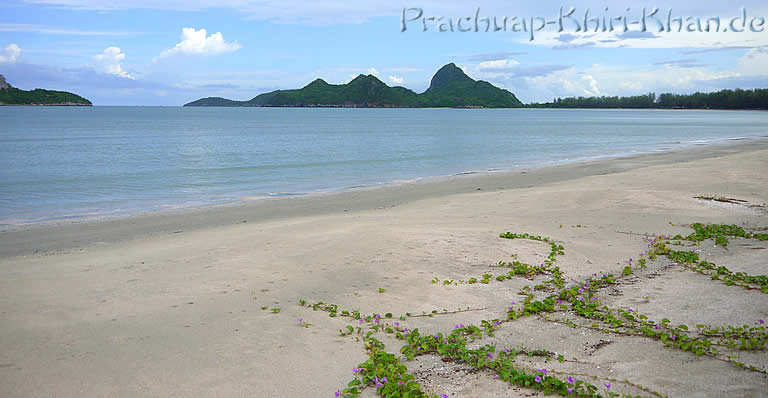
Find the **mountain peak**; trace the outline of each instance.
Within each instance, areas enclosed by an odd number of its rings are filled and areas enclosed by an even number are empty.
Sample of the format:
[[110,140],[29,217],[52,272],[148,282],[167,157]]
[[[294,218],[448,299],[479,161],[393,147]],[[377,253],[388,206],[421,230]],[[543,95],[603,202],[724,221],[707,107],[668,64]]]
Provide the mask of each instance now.
[[440,68],[435,74],[432,79],[429,87],[427,91],[435,91],[444,88],[453,82],[473,82],[475,81],[465,74],[463,70],[458,67],[453,63],[449,63]]
[[3,75],[1,73],[0,76],[0,89],[4,89],[11,88],[12,86],[6,82],[6,81]]
[[305,86],[305,88],[317,86],[318,87],[328,86],[329,85],[326,81],[321,78],[317,78]]

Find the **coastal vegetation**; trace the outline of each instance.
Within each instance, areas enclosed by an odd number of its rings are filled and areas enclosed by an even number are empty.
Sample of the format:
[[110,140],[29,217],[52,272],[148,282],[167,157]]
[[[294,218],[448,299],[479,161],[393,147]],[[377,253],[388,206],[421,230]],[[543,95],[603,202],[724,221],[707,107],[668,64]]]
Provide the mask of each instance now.
[[[517,277],[533,280],[536,276],[549,275],[551,279],[533,287],[527,285],[518,293],[525,297],[520,303],[512,302],[503,305],[501,318],[483,320],[477,325],[459,323],[450,331],[426,332],[406,327],[410,318],[425,316],[432,317],[486,309],[468,308],[452,311],[436,309],[428,313],[395,315],[390,312],[365,314],[358,310],[342,309],[338,305],[321,302],[311,304],[305,299],[298,300],[301,307],[326,312],[329,316],[348,318],[352,323],[339,331],[341,336],[355,339],[364,345],[368,360],[354,367],[352,380],[334,394],[338,397],[358,397],[365,389],[373,389],[381,397],[448,397],[423,387],[408,369],[408,362],[422,356],[432,356],[492,375],[494,379],[516,386],[568,397],[663,397],[662,393],[632,381],[576,371],[571,367],[556,366],[553,362],[589,365],[542,347],[509,346],[505,347],[482,343],[485,338],[491,338],[507,324],[528,317],[573,328],[596,331],[611,335],[642,338],[650,344],[660,344],[668,348],[727,363],[749,372],[768,374],[768,370],[739,359],[738,352],[764,351],[768,342],[768,329],[761,318],[752,325],[709,325],[699,322],[694,325],[678,324],[667,318],[655,320],[632,307],[618,307],[605,303],[616,287],[644,278],[649,280],[678,267],[702,274],[727,285],[768,293],[766,276],[736,272],[700,259],[697,250],[684,250],[707,241],[724,248],[732,238],[768,241],[765,229],[747,229],[746,224],[739,225],[694,223],[690,226],[693,232],[687,235],[642,235],[645,245],[635,263],[630,257],[621,274],[597,273],[580,281],[572,280],[568,285],[555,261],[566,252],[564,247],[551,238],[528,234],[501,233],[501,239],[540,241],[549,246],[549,254],[540,266],[519,262],[499,262],[498,266],[513,269],[498,279],[489,274],[483,276],[484,285],[495,279],[500,282]],[[400,354],[386,350],[385,338],[395,338]],[[526,364],[521,358],[542,358],[545,364],[539,368]],[[304,319],[298,318],[298,325],[303,328],[309,327]],[[613,341],[600,341],[594,350]]]
[[78,95],[69,92],[40,89],[28,90],[23,90],[13,87],[5,81],[4,77],[0,74],[0,105],[72,105],[89,106],[93,104],[90,101]]
[[235,101],[219,97],[204,98],[185,104],[185,106],[252,107],[439,107],[470,107],[493,108],[510,108],[524,106],[513,93],[495,86],[485,81],[476,81],[468,76],[454,64],[450,63],[439,69],[433,77],[429,89],[420,94],[401,86],[390,87],[373,75],[359,75],[347,84],[330,84],[322,79],[317,79],[300,89],[286,90],[278,90],[259,95],[247,101]]
[[689,95],[665,93],[658,95],[651,93],[643,95],[623,97],[614,96],[557,98],[548,103],[533,103],[526,106],[532,108],[619,108],[642,109],[768,109],[768,89],[734,90],[727,89],[709,93],[697,92]]

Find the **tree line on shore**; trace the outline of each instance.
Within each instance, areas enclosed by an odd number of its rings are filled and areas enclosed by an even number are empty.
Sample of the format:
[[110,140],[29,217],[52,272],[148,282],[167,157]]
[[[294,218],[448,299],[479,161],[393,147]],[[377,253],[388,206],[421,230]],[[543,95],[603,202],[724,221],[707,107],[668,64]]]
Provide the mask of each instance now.
[[678,94],[664,93],[657,96],[654,92],[643,95],[623,97],[613,96],[556,98],[553,102],[543,103],[532,103],[525,106],[533,108],[623,108],[646,109],[768,109],[768,89],[750,89],[746,90],[740,89],[727,89],[709,93]]

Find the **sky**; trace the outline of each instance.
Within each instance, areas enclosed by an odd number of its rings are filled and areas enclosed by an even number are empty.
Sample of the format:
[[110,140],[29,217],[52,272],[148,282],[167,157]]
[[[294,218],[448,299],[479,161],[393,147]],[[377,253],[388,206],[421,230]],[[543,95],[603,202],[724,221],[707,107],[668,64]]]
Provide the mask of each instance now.
[[365,1],[305,0],[4,0],[0,3],[0,71],[12,86],[24,89],[42,88],[71,91],[90,99],[95,105],[149,105],[178,106],[202,97],[217,96],[244,101],[264,92],[302,87],[318,77],[335,84],[346,83],[359,74],[372,74],[388,84],[423,92],[437,69],[452,61],[471,77],[510,90],[525,103],[551,101],[554,97],[706,92],[729,88],[768,88],[768,2],[751,0],[738,3],[708,0],[655,3],[604,1],[420,0]]

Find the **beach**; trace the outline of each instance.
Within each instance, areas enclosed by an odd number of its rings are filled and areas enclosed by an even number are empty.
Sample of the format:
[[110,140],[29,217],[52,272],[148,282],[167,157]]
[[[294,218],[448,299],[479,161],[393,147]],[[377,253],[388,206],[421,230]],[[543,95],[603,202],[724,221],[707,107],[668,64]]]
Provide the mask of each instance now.
[[[478,324],[484,319],[504,318],[510,303],[523,301],[520,289],[535,282],[522,277],[488,284],[460,282],[497,270],[495,264],[514,258],[534,265],[546,260],[550,246],[538,241],[501,239],[498,233],[509,232],[547,236],[565,248],[557,263],[569,284],[601,273],[621,274],[629,259],[648,249],[646,235],[689,234],[692,222],[736,224],[755,229],[768,226],[768,140],[745,140],[658,153],[495,172],[485,172],[290,197],[253,200],[227,205],[149,212],[118,217],[4,226],[0,241],[0,397],[169,397],[265,397],[332,396],[356,376],[352,369],[369,358],[357,336],[338,332],[357,322],[300,305],[300,301],[330,303],[367,314],[375,313],[399,315],[471,310],[433,316],[408,317],[398,323],[426,334],[450,332],[457,324]],[[768,355],[765,350],[739,352],[739,360],[764,372],[751,371],[722,360],[669,348],[657,340],[570,326],[534,315],[505,323],[482,344],[551,350],[569,361],[518,358],[519,365],[576,375],[599,385],[612,381],[611,392],[654,396],[648,390],[670,397],[765,396],[768,389]],[[653,319],[669,318],[674,324],[753,325],[768,318],[768,294],[726,285],[660,258],[633,278],[599,293],[600,301],[614,308],[630,308]],[[472,370],[432,354],[403,362],[427,391],[456,397],[537,396],[538,392],[495,380],[490,372]],[[726,249],[706,241],[696,248],[705,259],[754,276],[768,274],[768,242],[734,238]],[[388,351],[397,353],[402,342],[378,332]],[[694,198],[701,195],[719,195],[747,202],[727,203]],[[371,387],[363,395],[376,396]]]

